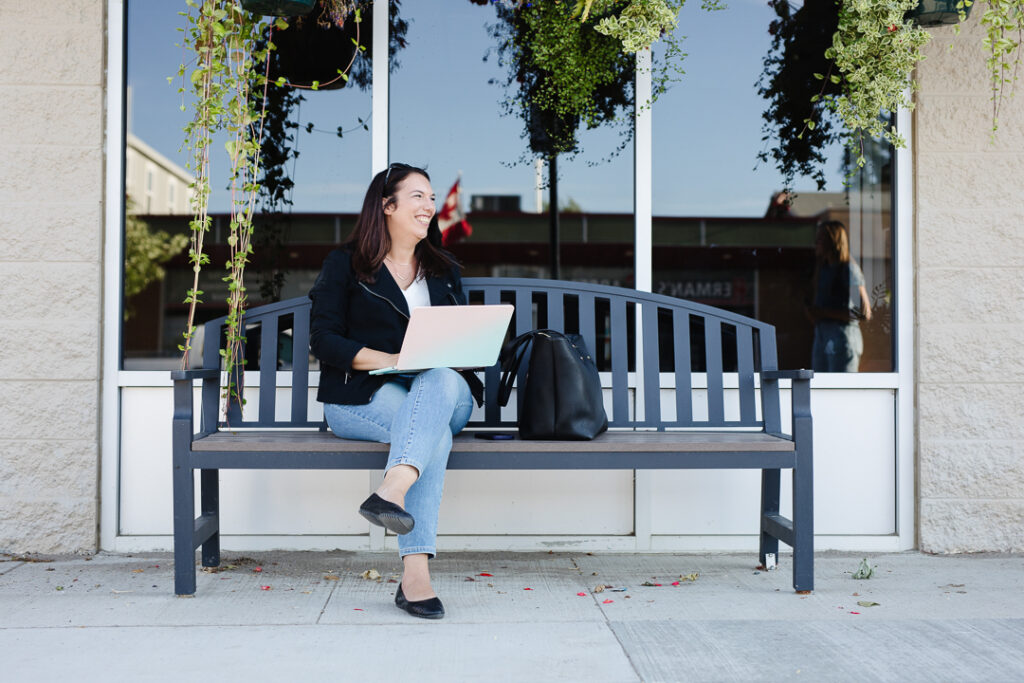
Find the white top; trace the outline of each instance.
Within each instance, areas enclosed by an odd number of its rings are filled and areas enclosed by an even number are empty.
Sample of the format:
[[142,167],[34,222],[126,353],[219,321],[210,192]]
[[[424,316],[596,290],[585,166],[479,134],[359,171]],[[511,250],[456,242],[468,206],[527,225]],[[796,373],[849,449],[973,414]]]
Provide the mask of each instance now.
[[425,306],[429,307],[431,305],[428,287],[425,278],[420,276],[407,288],[402,290],[407,302],[410,312],[414,308],[420,306]]

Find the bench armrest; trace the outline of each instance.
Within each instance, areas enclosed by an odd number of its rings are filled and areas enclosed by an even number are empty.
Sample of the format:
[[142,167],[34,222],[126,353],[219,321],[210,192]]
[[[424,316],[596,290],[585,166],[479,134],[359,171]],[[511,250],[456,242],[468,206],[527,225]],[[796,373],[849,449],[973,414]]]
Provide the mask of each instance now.
[[798,370],[774,370],[762,371],[760,374],[763,380],[778,380],[782,379],[799,380],[810,380],[814,374],[813,370],[800,369]]
[[171,379],[175,381],[201,379],[206,379],[219,378],[221,370],[217,369],[193,369],[189,370],[181,370],[171,371]]
[[213,368],[198,368],[194,369],[171,371],[170,375],[174,385],[174,425],[180,425],[181,435],[175,433],[175,438],[184,438],[187,433],[190,443],[191,441],[193,418],[193,380],[202,379],[202,410],[201,433],[206,434],[216,432],[219,389],[221,370]]

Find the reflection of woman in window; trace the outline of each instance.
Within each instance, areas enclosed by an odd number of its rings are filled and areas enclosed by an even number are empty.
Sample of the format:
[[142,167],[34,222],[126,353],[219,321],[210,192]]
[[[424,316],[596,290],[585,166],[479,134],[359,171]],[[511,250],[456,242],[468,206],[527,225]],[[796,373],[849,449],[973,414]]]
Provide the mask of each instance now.
[[358,511],[371,522],[396,533],[405,571],[394,598],[398,606],[416,617],[441,618],[445,610],[431,587],[428,560],[435,555],[437,520],[452,437],[466,425],[472,409],[472,394],[482,399],[482,386],[475,376],[443,367],[411,375],[370,375],[368,371],[395,366],[413,306],[466,304],[455,258],[440,248],[441,236],[435,220],[435,198],[426,172],[404,164],[393,164],[373,178],[349,242],[329,254],[311,293],[311,350],[322,363],[318,398],[324,405],[325,418],[336,436],[391,444],[384,480]]
[[814,324],[814,335],[812,355],[812,366],[815,371],[828,372],[857,372],[863,348],[863,341],[858,320],[871,320],[871,308],[866,291],[864,277],[857,263],[850,258],[849,240],[846,228],[840,221],[829,221],[818,224],[815,247],[816,263],[813,305],[807,310]]

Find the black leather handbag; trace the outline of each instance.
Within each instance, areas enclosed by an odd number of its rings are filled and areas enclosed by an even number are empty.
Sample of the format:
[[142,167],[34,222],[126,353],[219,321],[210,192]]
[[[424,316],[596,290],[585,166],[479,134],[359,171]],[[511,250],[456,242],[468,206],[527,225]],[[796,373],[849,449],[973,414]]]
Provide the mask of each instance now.
[[606,430],[608,425],[603,403],[602,389],[597,368],[581,337],[574,334],[567,335],[547,329],[528,332],[511,341],[502,351],[501,362],[503,373],[499,389],[499,401],[502,406],[507,405],[513,385],[522,362],[528,355],[527,370],[518,390],[521,396],[518,424],[521,439],[590,440]]

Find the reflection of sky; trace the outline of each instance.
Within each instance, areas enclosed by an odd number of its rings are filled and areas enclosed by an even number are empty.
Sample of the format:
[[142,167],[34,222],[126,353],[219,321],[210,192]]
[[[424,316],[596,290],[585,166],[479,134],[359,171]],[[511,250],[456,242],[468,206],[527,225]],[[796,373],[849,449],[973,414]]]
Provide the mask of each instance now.
[[[766,102],[756,94],[756,85],[770,41],[766,28],[774,13],[761,2],[734,0],[726,11],[707,13],[693,0],[680,13],[685,75],[654,104],[653,203],[655,215],[762,216],[771,194],[781,186],[780,176],[771,166],[757,163],[756,155],[763,147],[760,118]],[[410,22],[407,47],[399,53],[400,68],[391,75],[390,159],[428,167],[439,199],[461,170],[465,201],[472,194],[519,194],[525,211],[535,209],[533,166],[510,166],[526,148],[519,119],[499,116],[503,89],[487,80],[504,77],[494,53],[486,63],[481,59],[492,43],[484,25],[494,22],[493,10],[461,0],[403,3],[403,14]],[[186,21],[176,13],[183,3],[129,2],[128,79],[132,89],[131,131],[182,166],[186,157],[179,149],[187,113],[180,112],[181,97],[167,80],[182,59],[180,26]],[[294,168],[294,211],[357,211],[370,173],[370,133],[360,130],[339,139],[331,133],[299,133],[300,156]],[[605,159],[618,142],[618,130],[585,131],[581,136],[584,152],[576,160],[560,163],[560,202],[572,199],[588,212],[631,212],[633,145],[612,160],[593,166],[587,164]],[[347,88],[309,93],[300,110],[301,122],[313,121],[321,130],[355,127],[357,117],[369,120],[370,94]],[[211,209],[224,210],[227,206],[226,180],[215,184]],[[215,178],[226,178],[226,156],[214,156]],[[830,190],[841,189],[838,163],[830,166]],[[797,179],[796,189],[813,189],[812,181]]]

